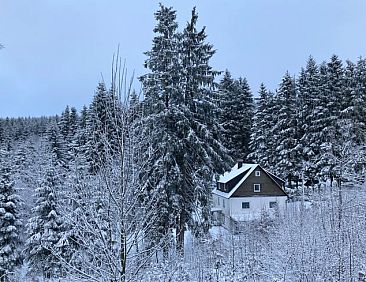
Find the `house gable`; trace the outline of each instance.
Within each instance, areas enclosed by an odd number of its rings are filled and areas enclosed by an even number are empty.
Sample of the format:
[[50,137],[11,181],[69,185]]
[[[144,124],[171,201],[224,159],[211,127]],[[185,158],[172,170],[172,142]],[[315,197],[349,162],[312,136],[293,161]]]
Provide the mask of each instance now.
[[[239,186],[232,194],[231,197],[244,197],[267,196],[288,196],[282,189],[278,179],[276,182],[272,175],[270,175],[263,169],[259,165],[247,175],[245,179]],[[254,184],[260,184],[259,192],[254,192]],[[260,176],[256,176],[255,171],[260,171]],[[256,186],[256,187],[258,191],[258,186]]]

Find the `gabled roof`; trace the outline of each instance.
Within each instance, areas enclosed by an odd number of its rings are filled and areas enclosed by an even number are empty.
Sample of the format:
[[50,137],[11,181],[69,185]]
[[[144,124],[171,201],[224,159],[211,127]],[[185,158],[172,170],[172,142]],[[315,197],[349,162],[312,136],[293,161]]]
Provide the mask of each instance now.
[[232,195],[241,185],[248,177],[259,165],[257,164],[243,164],[239,169],[237,164],[229,171],[224,173],[224,175],[220,176],[218,182],[225,183],[229,181],[235,177],[246,171],[246,173],[243,177],[228,193],[220,191],[215,188],[212,192],[216,194],[226,198],[230,198]]
[[[234,178],[239,175],[245,172],[245,174],[241,179],[229,192],[225,192],[221,191],[216,188],[213,191],[214,194],[227,198],[230,198],[242,184],[251,174],[259,165],[260,168],[260,164],[243,164],[239,169],[237,163],[230,171],[226,172],[222,175],[220,177],[218,181],[216,182],[225,183],[226,183]],[[278,187],[282,190],[282,188],[278,181],[286,182],[273,174],[266,170],[261,167],[266,174],[271,178]],[[276,178],[279,179],[276,181]]]

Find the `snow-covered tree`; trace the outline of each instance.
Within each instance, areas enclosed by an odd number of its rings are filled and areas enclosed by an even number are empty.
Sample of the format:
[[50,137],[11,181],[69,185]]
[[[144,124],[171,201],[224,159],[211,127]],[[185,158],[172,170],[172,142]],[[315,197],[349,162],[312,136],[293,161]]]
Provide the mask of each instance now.
[[286,73],[276,95],[276,103],[273,114],[276,114],[276,123],[272,130],[274,142],[276,171],[286,179],[291,187],[293,181],[298,177],[299,164],[301,155],[299,155],[297,122],[296,101],[295,83],[292,77],[287,73]]
[[26,245],[27,260],[29,264],[29,275],[39,274],[46,278],[53,278],[62,276],[62,264],[61,258],[64,254],[62,248],[63,246],[61,241],[62,237],[63,220],[59,210],[60,209],[58,200],[57,191],[59,187],[57,178],[53,169],[49,169],[46,173],[44,180],[36,191],[35,197],[36,201],[33,210],[33,216],[29,219],[28,226],[28,237]]
[[54,166],[62,167],[66,168],[68,164],[67,151],[65,141],[59,131],[57,124],[52,124],[49,129],[48,136],[49,150],[51,154],[52,162]]
[[157,199],[161,220],[157,222],[156,233],[162,236],[168,233],[170,228],[176,228],[178,249],[183,249],[184,231],[187,223],[197,224],[192,217],[193,211],[197,211],[197,207],[203,207],[201,216],[206,219],[202,226],[207,225],[208,213],[206,209],[210,198],[210,188],[209,183],[212,179],[213,172],[222,172],[230,160],[225,154],[226,152],[220,142],[218,126],[212,116],[214,103],[212,97],[213,81],[216,73],[209,64],[210,59],[214,53],[212,45],[205,43],[206,34],[204,29],[198,31],[196,27],[197,15],[194,8],[191,19],[181,35],[177,34],[176,12],[172,9],[161,6],[159,11],[155,15],[158,23],[155,29],[156,36],[153,40],[153,49],[145,54],[148,56],[145,65],[151,72],[141,77],[145,99],[145,113],[143,134],[147,138],[142,144],[145,148],[146,164],[141,169],[141,178],[144,189],[149,195]]
[[274,155],[273,141],[272,134],[272,130],[274,126],[274,114],[273,116],[274,99],[273,94],[267,90],[263,83],[261,85],[258,93],[259,95],[256,102],[255,114],[253,120],[252,131],[251,135],[250,148],[251,152],[249,156],[248,155],[249,159],[269,169],[274,169],[274,161],[273,163]]
[[348,80],[348,85],[351,96],[352,97],[350,109],[350,117],[352,121],[353,125],[353,130],[355,138],[355,142],[358,144],[361,144],[365,142],[366,134],[366,110],[364,106],[366,105],[366,59],[360,58],[357,62],[351,81]]
[[20,252],[19,248],[21,243],[20,238],[20,229],[21,225],[19,207],[20,203],[20,199],[16,192],[10,177],[10,169],[6,166],[6,162],[1,158],[0,177],[0,281],[7,281],[8,277],[21,262]]
[[323,113],[324,108],[323,108],[320,97],[319,72],[318,66],[313,58],[309,57],[306,68],[301,71],[297,81],[298,105],[298,109],[297,114],[299,135],[301,148],[302,168],[303,176],[305,181],[309,181],[309,183],[314,183],[320,170],[316,165],[320,153],[321,139],[318,137],[321,131],[322,125],[319,119]]
[[321,173],[324,176],[332,180],[337,177],[333,169],[335,165],[334,159],[329,157],[329,156],[338,154],[337,150],[339,149],[338,142],[340,139],[341,133],[340,129],[342,122],[341,112],[345,108],[344,85],[344,72],[341,60],[335,55],[333,55],[329,63],[327,63],[326,68],[320,72],[321,76],[321,87],[325,110],[322,114],[323,116],[320,120],[323,126],[320,138],[322,140],[320,157]]
[[230,73],[226,71],[223,78],[220,82],[219,87],[221,102],[221,109],[220,122],[223,128],[224,144],[229,150],[231,157],[235,159],[246,159],[249,152],[250,132],[252,124],[253,114],[254,108],[252,95],[248,84],[245,78],[240,78],[237,80],[232,79]]
[[92,173],[96,173],[104,164],[107,155],[114,154],[118,146],[118,137],[121,133],[121,127],[120,122],[116,117],[120,115],[119,111],[121,107],[118,103],[117,98],[113,89],[107,90],[105,84],[101,82],[98,85],[87,115],[86,126],[87,148],[87,159]]

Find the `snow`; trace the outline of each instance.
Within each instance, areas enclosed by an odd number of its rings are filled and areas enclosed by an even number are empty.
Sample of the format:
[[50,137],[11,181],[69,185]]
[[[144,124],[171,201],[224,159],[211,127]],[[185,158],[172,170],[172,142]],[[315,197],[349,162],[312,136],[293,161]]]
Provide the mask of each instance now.
[[4,219],[9,220],[10,220],[14,219],[14,215],[8,212],[6,214],[5,212]]
[[249,176],[258,166],[258,164],[243,164],[242,167],[238,168],[236,164],[230,171],[225,173],[219,178],[218,182],[226,183],[228,181],[246,171],[248,172],[244,175],[244,176],[229,193],[227,193],[214,189],[213,193],[220,196],[227,198],[230,198],[232,195],[240,186]]
[[212,209],[211,207],[211,212],[223,211],[222,210],[222,208],[214,207]]
[[242,173],[246,171],[254,168],[258,166],[258,164],[243,164],[242,167],[238,168],[238,164],[236,164],[230,171],[226,172],[219,178],[218,182],[225,183]]

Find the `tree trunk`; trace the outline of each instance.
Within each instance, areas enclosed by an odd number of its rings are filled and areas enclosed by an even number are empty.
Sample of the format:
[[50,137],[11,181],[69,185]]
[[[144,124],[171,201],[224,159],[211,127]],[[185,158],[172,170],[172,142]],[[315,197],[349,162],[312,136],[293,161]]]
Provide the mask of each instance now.
[[127,253],[126,234],[123,226],[121,226],[120,231],[120,262],[121,266],[120,273],[121,282],[123,282],[125,281],[126,269]]
[[184,236],[185,220],[186,218],[183,210],[180,214],[177,227],[176,230],[176,234],[177,250],[179,253],[184,254]]

